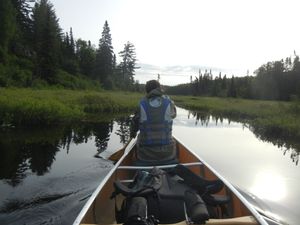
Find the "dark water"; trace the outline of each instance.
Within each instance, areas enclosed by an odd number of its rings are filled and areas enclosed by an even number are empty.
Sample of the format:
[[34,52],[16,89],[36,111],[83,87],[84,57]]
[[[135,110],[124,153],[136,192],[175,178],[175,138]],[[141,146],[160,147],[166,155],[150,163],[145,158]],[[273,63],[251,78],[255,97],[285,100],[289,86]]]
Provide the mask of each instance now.
[[100,157],[105,158],[117,149],[121,148],[128,138],[128,118],[121,118],[107,123],[91,124],[85,124],[69,127],[62,127],[31,129],[1,129],[0,135],[0,224],[71,224],[89,196],[113,166],[111,162]]
[[[105,159],[117,149],[121,148],[128,139],[129,135],[129,118],[118,118],[105,123],[87,124],[49,128],[21,129],[1,128],[0,136],[0,224],[71,224],[90,195],[98,184],[113,166],[111,162]],[[178,108],[178,116],[174,122],[174,135],[190,148],[198,154],[221,174],[239,188],[251,202],[271,215],[289,224],[299,224],[300,218],[298,211],[300,207],[300,174],[298,164],[299,152],[295,141],[282,140],[274,135],[268,135],[262,130],[225,119],[213,117],[209,115],[194,113]]]

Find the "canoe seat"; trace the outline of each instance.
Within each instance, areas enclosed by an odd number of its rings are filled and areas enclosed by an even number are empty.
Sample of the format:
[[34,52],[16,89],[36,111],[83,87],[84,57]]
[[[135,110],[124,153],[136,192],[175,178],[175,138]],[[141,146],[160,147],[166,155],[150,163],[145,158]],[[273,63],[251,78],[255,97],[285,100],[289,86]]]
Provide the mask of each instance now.
[[[206,221],[205,225],[258,225],[258,224],[255,219],[251,216],[245,216],[243,217],[232,218],[226,219],[211,219],[207,221]],[[166,225],[184,225],[188,224],[184,221],[183,221],[179,223],[169,224],[163,224]],[[121,224],[100,224],[103,225],[123,225]],[[80,224],[83,225],[98,225],[96,224]]]

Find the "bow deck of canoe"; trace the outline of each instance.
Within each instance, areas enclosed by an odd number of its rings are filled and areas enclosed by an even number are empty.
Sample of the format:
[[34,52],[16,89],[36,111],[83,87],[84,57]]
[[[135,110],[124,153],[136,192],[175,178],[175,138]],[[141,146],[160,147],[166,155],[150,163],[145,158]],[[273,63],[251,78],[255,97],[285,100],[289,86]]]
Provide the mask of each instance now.
[[[146,166],[142,167],[132,165],[136,159],[134,152],[136,140],[132,140],[130,144],[127,147],[124,154],[105,178],[99,185],[85,205],[76,219],[73,225],[86,224],[101,224],[105,225],[112,224],[116,224],[115,213],[115,206],[120,207],[123,199],[119,194],[116,198],[110,198],[114,190],[114,181],[119,180],[123,181],[124,183],[132,181],[134,175],[137,170],[149,170],[153,167]],[[228,204],[226,204],[227,212],[226,218],[219,218],[209,219],[205,224],[215,225],[219,224],[220,225],[246,225],[262,224],[267,225],[266,218],[262,217],[232,185],[221,176],[212,168],[200,158],[177,140],[178,155],[179,163],[184,165],[196,174],[210,180],[219,179],[223,181],[225,187],[216,195],[224,195],[229,196],[230,200]],[[178,223],[173,223],[176,225],[182,225],[187,224],[186,220]],[[161,168],[176,166],[174,165],[163,165]],[[219,211],[218,207],[214,208],[218,213]]]

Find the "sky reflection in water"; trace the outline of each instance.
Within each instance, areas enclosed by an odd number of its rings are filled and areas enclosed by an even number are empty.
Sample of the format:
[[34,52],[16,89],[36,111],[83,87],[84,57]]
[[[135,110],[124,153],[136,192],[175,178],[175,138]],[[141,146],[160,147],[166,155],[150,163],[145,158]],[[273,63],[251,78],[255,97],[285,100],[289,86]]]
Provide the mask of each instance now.
[[281,200],[285,198],[287,194],[287,189],[284,177],[281,176],[280,172],[269,170],[263,170],[256,174],[252,187],[250,187],[250,192],[257,196],[258,198],[266,200],[277,201]]
[[249,125],[245,125],[225,119],[215,118],[211,116],[197,115],[193,115],[186,110],[178,108],[178,115],[174,122],[173,134],[184,143],[187,147],[191,149],[209,164],[225,178],[245,193],[255,205],[282,220],[291,224],[297,224],[300,219],[298,212],[300,195],[299,191],[300,187],[300,174],[296,159],[292,156],[300,154],[294,149],[287,149],[259,139],[249,128]]

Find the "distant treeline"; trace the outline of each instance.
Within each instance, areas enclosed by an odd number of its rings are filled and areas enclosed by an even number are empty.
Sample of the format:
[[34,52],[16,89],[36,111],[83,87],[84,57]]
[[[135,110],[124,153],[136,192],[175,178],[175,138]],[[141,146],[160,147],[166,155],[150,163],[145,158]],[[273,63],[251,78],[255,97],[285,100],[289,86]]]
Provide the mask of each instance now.
[[212,73],[206,70],[203,75],[199,70],[199,76],[195,77],[193,81],[191,76],[191,82],[186,84],[181,84],[173,87],[169,87],[165,90],[168,94],[181,95],[209,96],[226,97],[237,97],[251,99],[280,100],[289,100],[292,98],[300,98],[300,66],[299,57],[294,51],[294,57],[288,57],[284,60],[270,62],[258,68],[255,72],[256,76],[235,77],[227,78],[226,75],[222,76],[221,73],[213,79]]
[[74,40],[72,27],[68,33],[63,33],[61,29],[52,4],[47,0],[40,0],[35,3],[34,6],[30,5],[31,0],[0,0],[0,87],[16,86],[19,87],[34,87],[55,86],[74,89],[98,88],[135,90],[140,86],[135,82],[133,76],[136,68],[136,59],[135,48],[133,44],[128,41],[124,46],[124,50],[118,53],[122,61],[117,65],[116,56],[113,50],[112,41],[109,25],[106,20],[103,28],[102,35],[99,34],[99,44],[97,48],[92,45],[90,41],[80,40],[82,39]]
[[[102,34],[99,34],[99,43],[97,47],[93,46],[90,41],[74,38],[72,28],[66,33],[62,32],[52,4],[47,0],[38,0],[32,7],[31,0],[0,0],[0,87],[46,87],[51,86],[75,89],[100,89],[143,90],[143,86],[134,80],[136,65],[136,56],[134,44],[127,42],[124,46],[124,50],[118,53],[121,59],[118,64],[112,45],[112,39],[108,22],[105,21]],[[269,62],[257,69],[255,76],[237,77],[227,77],[221,74],[213,79],[211,72],[201,72],[189,83],[167,88],[167,94],[228,97],[237,97],[253,99],[289,100],[294,97],[300,97],[300,66],[299,57],[295,52],[293,57],[289,57],[284,60]]]

